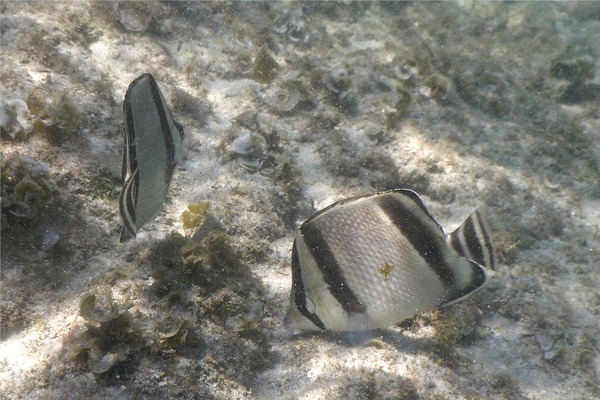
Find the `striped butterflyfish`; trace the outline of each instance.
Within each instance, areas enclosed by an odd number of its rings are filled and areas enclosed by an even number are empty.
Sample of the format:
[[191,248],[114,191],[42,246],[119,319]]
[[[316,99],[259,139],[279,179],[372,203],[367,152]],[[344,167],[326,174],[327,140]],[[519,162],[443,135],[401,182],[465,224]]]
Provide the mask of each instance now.
[[418,195],[412,190],[398,189],[339,201],[316,213],[300,226],[292,248],[292,283],[290,307],[285,320],[287,326],[294,330],[360,331],[383,328],[417,314],[464,298],[481,287],[493,273],[495,258],[488,227],[481,210],[475,210],[459,228],[447,235],[429,213]]
[[120,243],[135,237],[139,228],[153,220],[161,211],[175,167],[182,157],[183,128],[174,120],[156,81],[151,74],[146,73],[135,79],[128,87],[123,104],[125,120],[125,133],[122,172],[122,189],[119,200],[120,214],[123,226],[120,236]]

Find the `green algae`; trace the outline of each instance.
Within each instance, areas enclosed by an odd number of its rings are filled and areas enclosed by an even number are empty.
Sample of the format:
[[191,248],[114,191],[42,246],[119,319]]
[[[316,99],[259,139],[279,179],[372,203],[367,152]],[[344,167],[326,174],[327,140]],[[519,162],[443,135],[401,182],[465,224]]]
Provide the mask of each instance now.
[[259,52],[255,59],[251,70],[249,74],[250,78],[258,82],[265,84],[269,83],[276,77],[279,66],[277,62],[269,53],[265,46]]
[[189,231],[193,231],[203,224],[205,220],[209,210],[210,206],[210,202],[201,202],[197,203],[192,203],[188,204],[187,208],[181,215],[181,220],[184,230]]
[[67,90],[53,93],[50,93],[49,89],[43,86],[39,86],[32,89],[27,98],[27,106],[35,118],[34,123],[34,128],[47,136],[49,142],[53,145],[59,146],[74,137],[76,132],[79,128],[82,120],[81,114],[78,108],[73,101],[70,93]]
[[1,171],[1,183],[2,197],[0,202],[2,210],[2,214],[7,218],[10,216],[17,219],[30,220],[39,215],[41,211],[50,205],[54,197],[53,195],[54,189],[49,168],[46,164],[40,162],[28,156],[20,155],[2,158]]
[[128,311],[124,310],[128,305],[116,303],[112,296],[110,287],[101,286],[96,293],[87,294],[82,299],[80,305],[80,315],[86,320],[84,332],[75,338],[71,344],[70,349],[71,358],[84,360],[90,371],[96,374],[105,374],[118,365],[126,361],[135,353],[147,344],[140,326],[136,324],[135,319]]

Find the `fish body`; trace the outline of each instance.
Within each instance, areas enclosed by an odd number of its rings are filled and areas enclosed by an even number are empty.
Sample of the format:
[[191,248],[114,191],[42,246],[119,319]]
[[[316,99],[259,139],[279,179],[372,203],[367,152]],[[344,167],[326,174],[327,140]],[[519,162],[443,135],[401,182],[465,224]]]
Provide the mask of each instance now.
[[481,211],[477,210],[454,232],[447,236],[429,213],[416,192],[405,189],[398,189],[339,201],[316,213],[300,226],[292,250],[292,283],[290,308],[286,318],[286,326],[295,330],[361,331],[382,328],[438,306],[463,299],[485,283],[495,266],[495,259],[488,228]]
[[126,93],[123,105],[126,125],[123,156],[122,175],[123,187],[119,198],[120,214],[123,226],[120,236],[120,243],[135,237],[138,229],[151,221],[160,213],[168,192],[168,188],[176,166],[182,157],[182,145],[184,134],[182,126],[174,120],[155,79],[151,74],[143,74],[131,83]]

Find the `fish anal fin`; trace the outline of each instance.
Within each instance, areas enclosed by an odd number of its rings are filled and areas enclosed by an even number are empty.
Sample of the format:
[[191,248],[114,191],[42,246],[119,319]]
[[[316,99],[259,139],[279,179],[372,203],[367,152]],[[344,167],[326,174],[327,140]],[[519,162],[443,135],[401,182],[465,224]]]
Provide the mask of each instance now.
[[132,239],[136,237],[136,234],[131,232],[127,229],[123,227],[121,230],[121,232],[119,238],[119,243],[123,243]]
[[491,276],[495,273],[491,270],[471,260],[462,258],[463,264],[462,268],[463,270],[460,277],[460,285],[451,294],[449,300],[444,303],[444,305],[456,303],[465,299],[483,287]]

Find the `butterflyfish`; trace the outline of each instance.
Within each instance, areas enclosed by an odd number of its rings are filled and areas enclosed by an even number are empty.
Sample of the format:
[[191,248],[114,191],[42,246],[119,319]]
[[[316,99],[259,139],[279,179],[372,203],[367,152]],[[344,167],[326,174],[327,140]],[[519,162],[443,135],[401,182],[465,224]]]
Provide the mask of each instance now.
[[290,307],[285,319],[286,325],[293,330],[362,331],[383,328],[422,312],[463,299],[483,286],[495,269],[495,258],[488,226],[481,210],[476,210],[453,232],[446,235],[428,211],[417,193],[406,188],[391,191],[375,193],[339,201],[316,213],[300,226],[292,248],[292,282]]
[[120,243],[134,238],[141,227],[150,222],[160,214],[176,166],[182,157],[182,146],[184,135],[183,127],[174,120],[156,81],[151,74],[146,73],[135,79],[129,86],[126,92],[123,107],[125,119],[125,133],[122,172],[122,189],[119,200],[120,214],[123,226],[120,236]]

